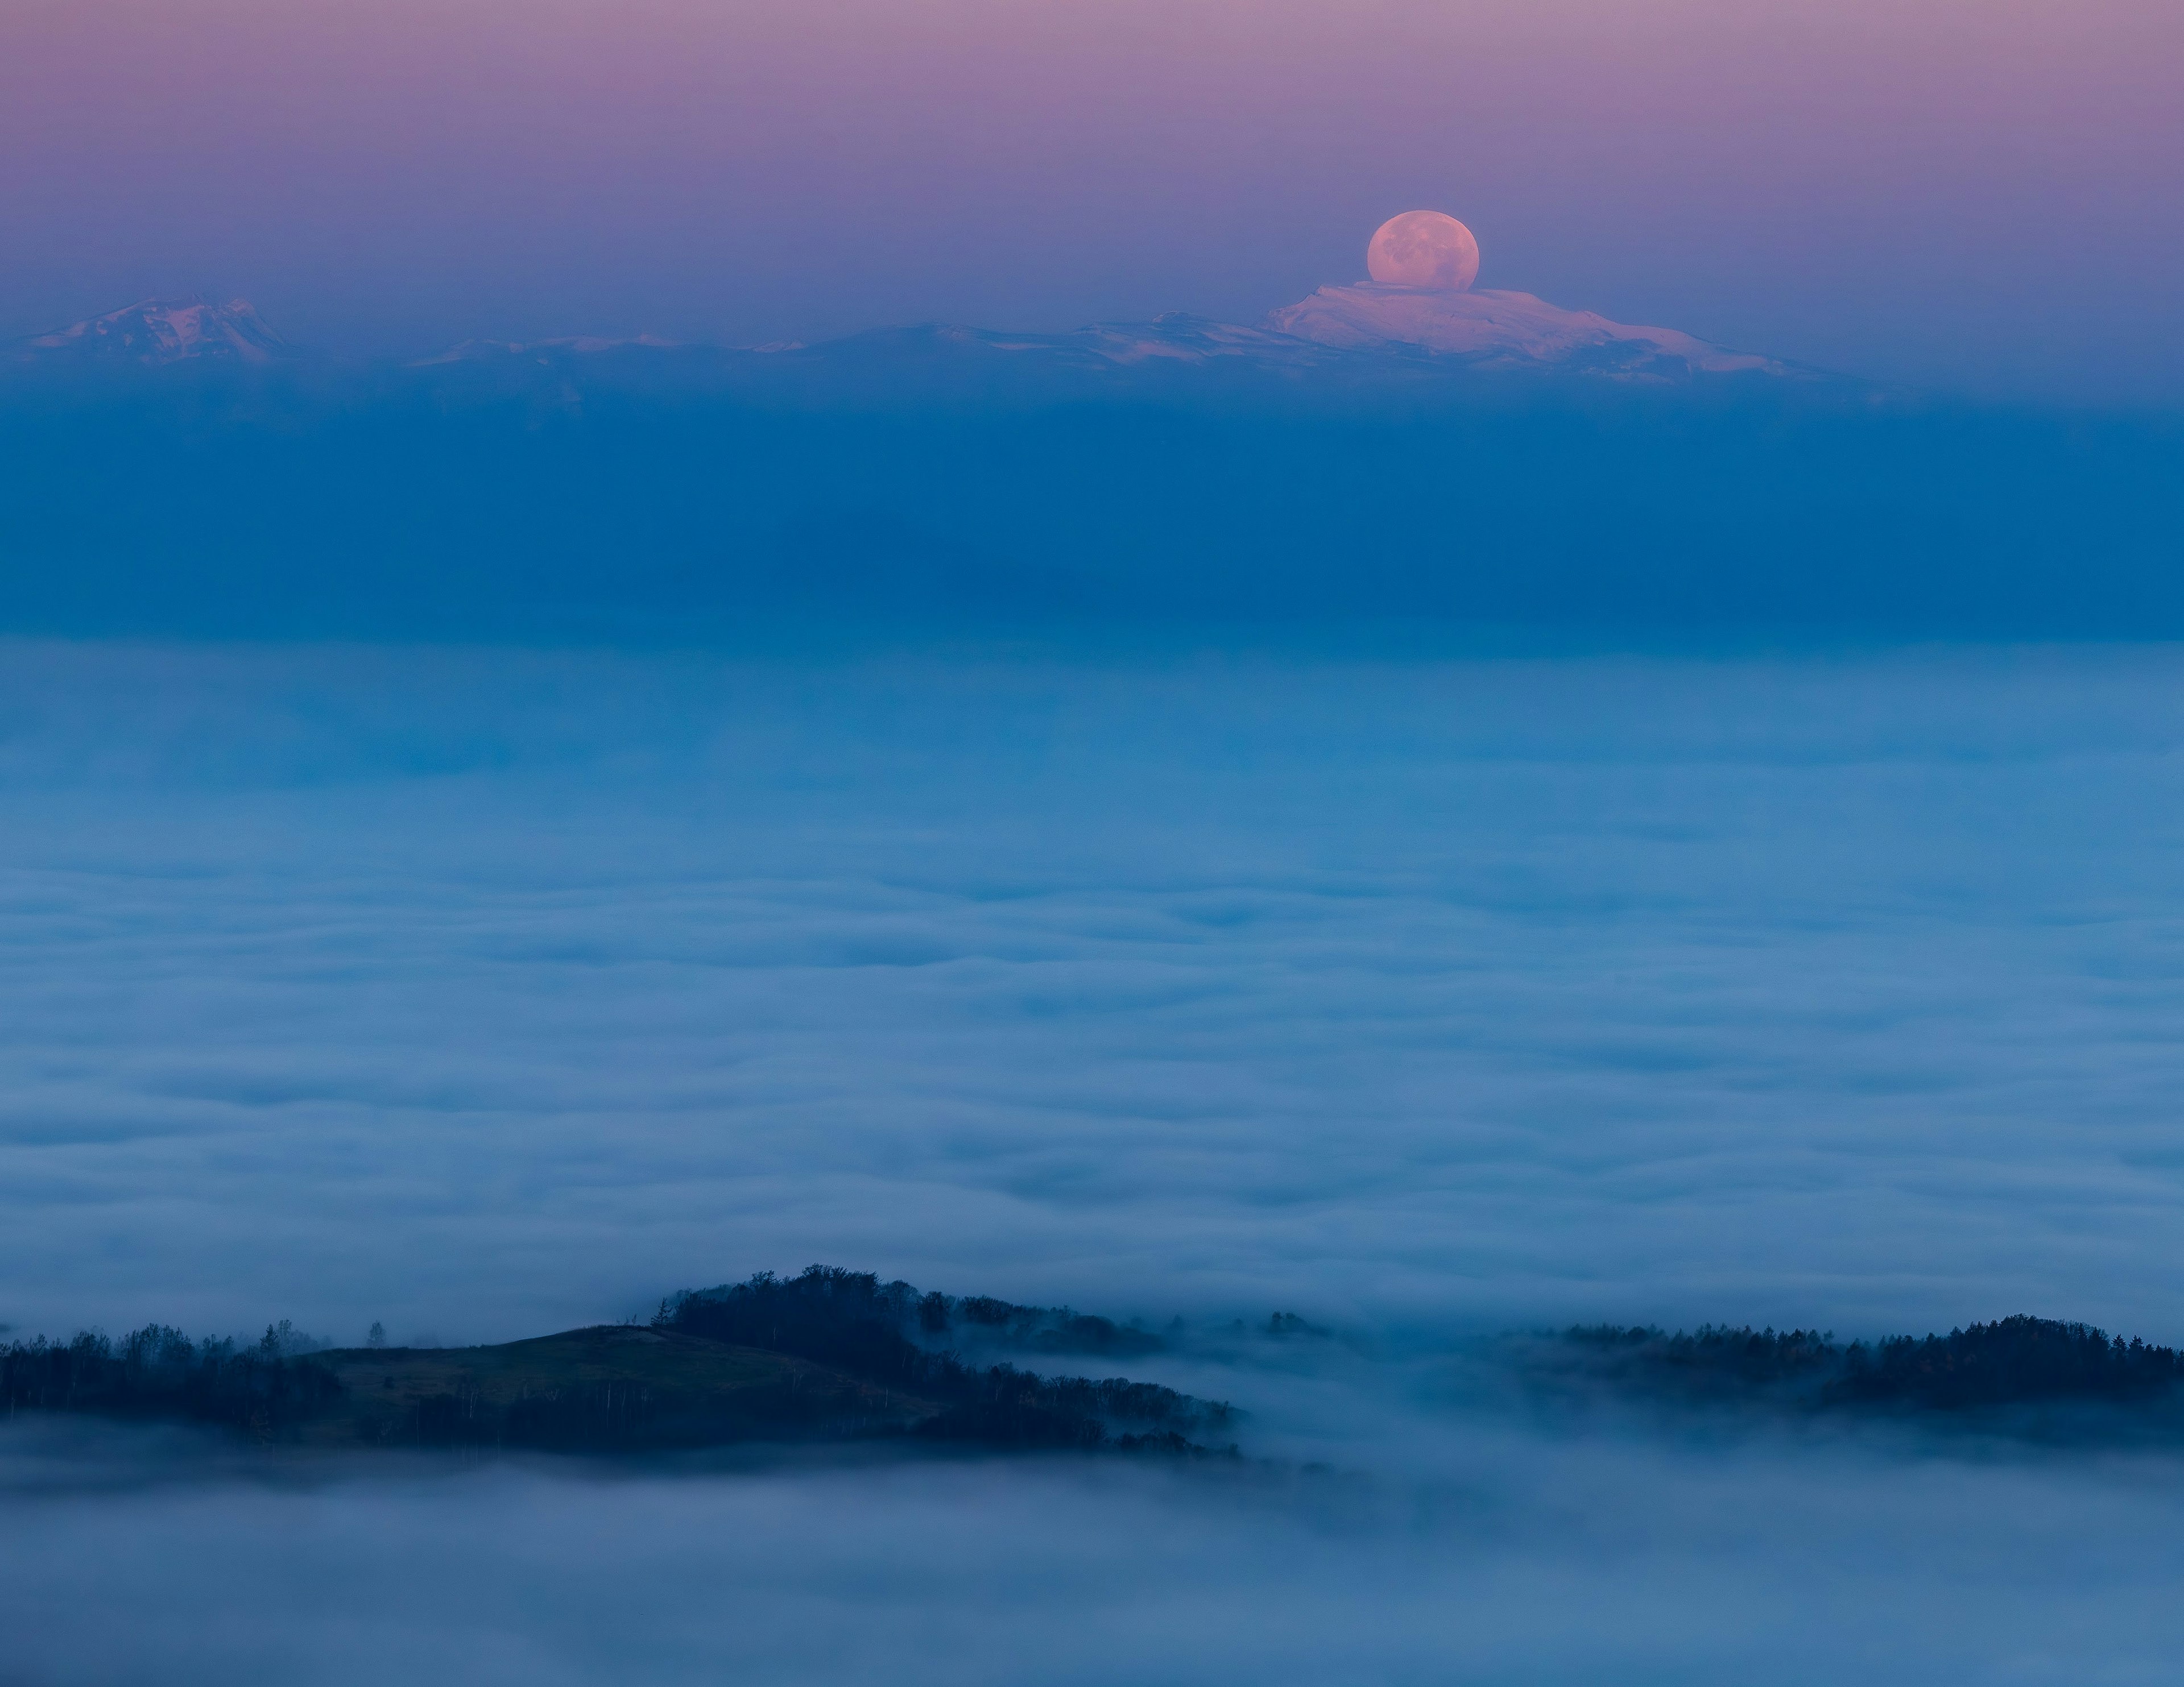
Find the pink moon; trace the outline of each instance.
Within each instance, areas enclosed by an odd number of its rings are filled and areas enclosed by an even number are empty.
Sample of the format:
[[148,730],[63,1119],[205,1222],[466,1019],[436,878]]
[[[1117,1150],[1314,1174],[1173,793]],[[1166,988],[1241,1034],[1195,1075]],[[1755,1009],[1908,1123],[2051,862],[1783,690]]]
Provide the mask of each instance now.
[[1474,281],[1479,267],[1479,251],[1475,237],[1466,225],[1451,216],[1429,210],[1413,210],[1390,218],[1374,234],[1368,248],[1368,270],[1372,281],[1389,285],[1451,291],[1468,289]]

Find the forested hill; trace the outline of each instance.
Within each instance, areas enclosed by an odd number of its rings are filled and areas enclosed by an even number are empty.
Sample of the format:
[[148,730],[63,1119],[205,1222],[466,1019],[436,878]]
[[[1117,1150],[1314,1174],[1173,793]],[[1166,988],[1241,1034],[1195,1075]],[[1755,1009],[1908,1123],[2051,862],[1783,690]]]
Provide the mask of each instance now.
[[[215,1427],[262,1442],[323,1446],[507,1448],[608,1454],[772,1442],[839,1442],[1197,1456],[1233,1451],[1241,1415],[1230,1406],[1121,1375],[1083,1375],[1082,1358],[1144,1359],[1167,1345],[1162,1334],[1072,1310],[926,1292],[870,1274],[815,1265],[793,1278],[763,1272],[741,1282],[669,1295],[649,1322],[589,1327],[493,1346],[326,1348],[281,1322],[257,1340],[196,1339],[156,1323],[115,1340],[97,1333],[0,1346],[0,1412],[70,1412]],[[1811,1418],[1908,1420],[1932,1428],[2067,1439],[2184,1442],[2184,1355],[2081,1324],[2018,1316],[1925,1337],[1841,1342],[1826,1332],[1704,1327],[1691,1333],[1604,1324],[1511,1341],[1505,1350],[1535,1399],[1568,1403],[1615,1397],[1676,1412],[1756,1411]],[[1309,1327],[1279,1313],[1262,1330],[1276,1339]]]
[[883,1283],[874,1275],[814,1265],[793,1279],[763,1272],[741,1283],[678,1294],[663,1300],[652,1325],[759,1347],[786,1343],[785,1350],[830,1362],[893,1369],[907,1361],[906,1350],[916,1345],[1128,1357],[1158,1351],[1162,1338],[1143,1328],[1072,1310],[1017,1305],[987,1296],[957,1297],[920,1290],[900,1280]]
[[[1008,1363],[976,1365],[960,1356],[965,1337],[981,1346],[1017,1345],[1046,1353],[1145,1354],[1161,1346],[1156,1336],[1069,1310],[1022,1306],[987,1297],[956,1298],[918,1290],[901,1280],[883,1284],[875,1275],[815,1265],[792,1279],[762,1272],[743,1283],[680,1294],[664,1301],[651,1326],[657,1333],[786,1354],[940,1404],[941,1411],[919,1428],[922,1433],[996,1445],[1098,1447],[1107,1444],[1189,1450],[1188,1434],[1228,1427],[1233,1409],[1124,1378],[1045,1378]],[[1117,1439],[1108,1430],[1114,1423],[1133,1426]]]
[[117,1340],[88,1332],[67,1341],[20,1340],[0,1350],[0,1411],[81,1413],[221,1427],[262,1441],[323,1445],[500,1447],[606,1453],[771,1441],[896,1440],[992,1449],[1201,1454],[1231,1450],[1231,1408],[1128,1378],[1040,1374],[1006,1361],[974,1363],[949,1348],[950,1333],[978,1339],[954,1345],[1115,1354],[1151,1351],[1156,1338],[1068,1311],[928,1294],[870,1275],[815,1266],[793,1279],[762,1274],[741,1285],[670,1297],[652,1327],[599,1326],[493,1346],[321,1348],[282,1323],[254,1343],[189,1337],[156,1323]]
[[2098,1421],[2184,1439],[2184,1355],[2087,1325],[2020,1315],[1927,1336],[1838,1343],[1830,1333],[1710,1327],[1672,1333],[1652,1327],[1581,1326],[1524,1349],[1526,1370],[1535,1382],[1551,1387],[1601,1387],[1619,1394],[1685,1405],[1752,1406],[1806,1413],[1911,1416],[1925,1422],[2060,1433]]

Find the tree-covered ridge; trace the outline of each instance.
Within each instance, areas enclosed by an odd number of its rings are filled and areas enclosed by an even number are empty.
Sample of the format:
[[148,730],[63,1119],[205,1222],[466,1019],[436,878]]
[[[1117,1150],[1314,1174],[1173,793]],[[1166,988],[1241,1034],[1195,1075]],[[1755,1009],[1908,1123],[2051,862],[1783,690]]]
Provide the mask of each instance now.
[[1228,1406],[1199,1400],[1164,1387],[1119,1378],[1045,1378],[1008,1364],[972,1366],[947,1343],[951,1336],[1015,1336],[1024,1344],[1050,1351],[1069,1344],[1098,1351],[1145,1351],[1159,1346],[1156,1338],[1068,1310],[1020,1306],[985,1297],[958,1299],[844,1269],[814,1265],[791,1279],[761,1272],[744,1282],[670,1297],[652,1322],[655,1329],[786,1353],[942,1402],[947,1409],[918,1429],[929,1437],[1021,1445],[1193,1448],[1195,1434],[1228,1429],[1234,1416]]
[[762,1273],[742,1283],[670,1298],[649,1328],[606,1325],[487,1347],[316,1349],[284,1321],[256,1343],[188,1337],[155,1323],[117,1341],[92,1332],[58,1343],[42,1337],[0,1348],[0,1411],[73,1412],[224,1428],[262,1440],[335,1445],[521,1448],[593,1453],[716,1446],[756,1441],[839,1441],[897,1438],[992,1448],[1202,1453],[1228,1444],[1231,1408],[1120,1377],[1045,1376],[1011,1365],[969,1363],[958,1348],[1013,1345],[1037,1350],[1149,1351],[1157,1339],[1065,1309],[1028,1308],[982,1296],[960,1300],[816,1265],[793,1279]]
[[1556,1365],[1632,1391],[1724,1401],[1763,1400],[1822,1410],[1887,1410],[1947,1412],[2075,1405],[2137,1409],[2177,1405],[2184,1361],[2176,1350],[2079,1323],[2019,1315],[1936,1334],[1838,1344],[1830,1333],[1707,1327],[1673,1334],[1652,1327],[1580,1326],[1564,1332]]

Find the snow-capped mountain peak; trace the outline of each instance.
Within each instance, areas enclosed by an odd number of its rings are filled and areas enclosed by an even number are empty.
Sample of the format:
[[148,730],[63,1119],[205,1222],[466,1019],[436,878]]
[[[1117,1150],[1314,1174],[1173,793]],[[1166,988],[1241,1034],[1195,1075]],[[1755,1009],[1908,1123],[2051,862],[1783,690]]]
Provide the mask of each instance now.
[[190,297],[174,300],[147,300],[16,342],[19,355],[33,359],[83,358],[159,365],[206,359],[263,364],[289,354],[289,348],[264,321],[250,302],[238,298],[222,304]]
[[1509,366],[1557,366],[1611,375],[1675,379],[1694,374],[1760,373],[1786,376],[1797,372],[1787,365],[1758,355],[1733,352],[1674,330],[1619,324],[1592,312],[1570,311],[1522,292],[1424,288],[1366,282],[1351,286],[1322,287],[1307,298],[1271,313],[1265,326],[1273,331],[1333,347],[1363,351],[1417,348],[1481,364]]

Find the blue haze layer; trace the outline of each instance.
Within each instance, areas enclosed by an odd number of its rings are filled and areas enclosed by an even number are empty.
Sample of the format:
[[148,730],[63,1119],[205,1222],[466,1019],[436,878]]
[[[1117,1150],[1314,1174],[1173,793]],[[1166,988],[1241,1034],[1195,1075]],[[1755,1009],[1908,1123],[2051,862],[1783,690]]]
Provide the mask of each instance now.
[[1730,376],[1634,387],[1564,371],[1496,374],[1449,359],[1307,350],[1323,362],[1106,363],[1064,337],[1024,351],[965,331],[913,329],[778,354],[649,348],[505,354],[416,369],[28,369],[0,377],[0,631],[74,634],[692,641],[746,640],[785,621],[953,626],[1425,621],[1503,625],[1599,636],[2142,637],[2184,634],[2184,426],[2173,416],[1953,408],[1838,381]]

